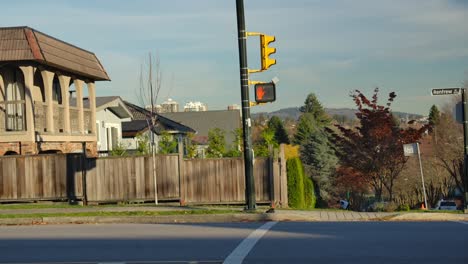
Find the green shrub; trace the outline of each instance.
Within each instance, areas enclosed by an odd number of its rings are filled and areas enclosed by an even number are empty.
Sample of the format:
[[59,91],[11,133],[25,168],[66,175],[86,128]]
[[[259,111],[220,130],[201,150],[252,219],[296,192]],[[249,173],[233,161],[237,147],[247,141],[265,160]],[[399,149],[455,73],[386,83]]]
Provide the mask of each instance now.
[[314,185],[312,179],[308,177],[305,177],[304,180],[304,187],[305,203],[305,207],[308,209],[315,208],[316,204],[316,198],[314,190]]
[[123,143],[119,142],[116,146],[113,146],[111,151],[110,154],[112,156],[125,156],[127,151],[126,147]]
[[392,202],[388,202],[390,203],[385,204],[384,209],[385,212],[392,212],[396,211],[398,207],[396,203]]
[[374,212],[392,212],[396,211],[398,207],[396,203],[392,202],[375,202],[369,207],[369,211]]
[[400,211],[410,211],[410,206],[407,204],[402,204],[400,205],[399,205],[397,210]]
[[304,175],[303,171],[302,164],[299,158],[292,158],[287,160],[287,175],[288,195],[289,207],[299,209],[305,207],[304,182]]

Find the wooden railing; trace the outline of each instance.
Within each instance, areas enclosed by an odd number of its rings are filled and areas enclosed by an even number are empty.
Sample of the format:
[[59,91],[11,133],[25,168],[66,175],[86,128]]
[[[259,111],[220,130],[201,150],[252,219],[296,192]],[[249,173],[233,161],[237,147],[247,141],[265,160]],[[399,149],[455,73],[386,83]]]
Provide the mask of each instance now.
[[46,116],[47,110],[47,105],[44,103],[40,101],[35,101],[34,104],[34,109],[33,113],[34,117],[34,123],[35,131],[42,133],[42,132],[46,132],[47,124]]
[[84,110],[83,108],[84,116],[84,128],[85,134],[90,134],[92,129],[91,128],[91,122],[92,124],[91,115],[91,110],[87,108],[85,108]]
[[65,129],[64,120],[64,106],[56,103],[54,106],[53,116],[54,122],[54,128],[56,133],[63,133]]

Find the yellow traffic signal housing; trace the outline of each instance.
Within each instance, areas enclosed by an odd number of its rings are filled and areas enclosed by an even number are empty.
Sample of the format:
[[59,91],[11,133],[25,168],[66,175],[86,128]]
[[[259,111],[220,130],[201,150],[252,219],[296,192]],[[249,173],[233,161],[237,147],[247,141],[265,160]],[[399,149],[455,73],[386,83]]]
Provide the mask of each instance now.
[[262,70],[266,70],[271,67],[271,66],[276,64],[276,59],[269,58],[269,56],[275,53],[276,53],[276,48],[270,47],[268,45],[273,42],[275,41],[275,36],[271,36],[263,34],[261,34],[260,37],[261,60],[261,68]]

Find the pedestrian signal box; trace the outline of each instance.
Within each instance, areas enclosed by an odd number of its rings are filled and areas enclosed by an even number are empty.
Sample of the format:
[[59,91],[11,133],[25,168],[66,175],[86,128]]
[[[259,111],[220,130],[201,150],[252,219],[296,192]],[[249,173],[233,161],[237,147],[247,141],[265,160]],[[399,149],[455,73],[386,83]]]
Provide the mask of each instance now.
[[272,102],[276,100],[276,91],[275,84],[272,82],[268,83],[263,83],[255,84],[255,101],[258,103],[263,103]]

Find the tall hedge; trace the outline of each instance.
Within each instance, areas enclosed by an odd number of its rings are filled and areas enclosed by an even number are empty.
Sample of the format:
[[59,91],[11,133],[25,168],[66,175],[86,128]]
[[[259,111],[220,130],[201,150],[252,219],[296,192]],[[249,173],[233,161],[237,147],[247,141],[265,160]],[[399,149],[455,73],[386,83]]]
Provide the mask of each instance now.
[[299,158],[291,158],[287,160],[287,175],[288,193],[289,207],[293,208],[297,208],[297,209],[306,207],[305,206],[304,183],[304,174],[302,164]]
[[305,176],[304,169],[301,161],[299,157],[295,157],[287,160],[288,191],[289,207],[298,209],[311,208],[315,208],[316,198],[314,190],[314,186],[313,182],[311,178]]
[[314,189],[314,185],[312,179],[309,177],[305,177],[304,180],[304,188],[305,202],[305,206],[307,209],[314,208],[315,208],[316,202],[316,198]]

